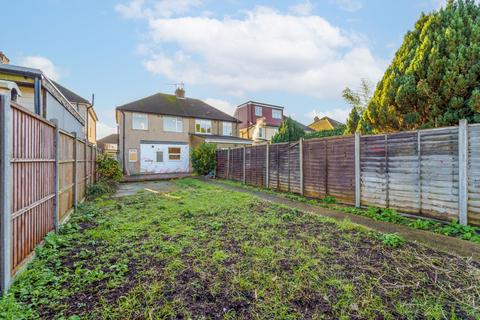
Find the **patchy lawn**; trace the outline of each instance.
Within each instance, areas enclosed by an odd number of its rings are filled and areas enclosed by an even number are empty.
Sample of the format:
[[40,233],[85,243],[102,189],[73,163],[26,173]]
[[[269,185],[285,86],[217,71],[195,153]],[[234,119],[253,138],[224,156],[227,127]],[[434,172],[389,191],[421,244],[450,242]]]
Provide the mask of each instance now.
[[340,222],[261,201],[246,194],[229,191],[191,179],[177,180],[178,191],[167,194],[145,193],[117,200],[105,198],[83,205],[59,235],[52,234],[47,237],[45,245],[37,250],[37,257],[30,266],[17,280],[7,297],[0,301],[0,318],[19,319],[42,318],[99,319],[226,318],[260,319],[331,318],[358,319],[382,318],[475,319],[480,317],[480,264],[447,255],[404,240],[394,235],[383,235],[358,227],[347,221]]

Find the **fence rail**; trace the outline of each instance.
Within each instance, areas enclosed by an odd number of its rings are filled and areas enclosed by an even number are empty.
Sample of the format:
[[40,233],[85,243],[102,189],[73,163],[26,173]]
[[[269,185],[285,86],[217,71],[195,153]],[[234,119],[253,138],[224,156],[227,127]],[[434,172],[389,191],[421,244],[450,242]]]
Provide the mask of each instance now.
[[262,145],[217,151],[216,177],[241,181],[247,184],[300,194],[314,198],[322,198],[332,196],[344,203],[360,206],[373,206],[397,209],[402,212],[444,220],[458,219],[464,224],[480,225],[480,124],[467,125],[463,119],[459,126],[379,135],[330,137],[289,143]]
[[1,214],[1,261],[0,276],[2,293],[8,288],[12,276],[17,272],[48,232],[56,229],[61,222],[66,219],[79,200],[84,200],[87,184],[95,180],[95,171],[96,147],[84,140],[78,139],[76,135],[59,130],[55,122],[47,121],[17,104],[9,101],[9,97],[0,95],[0,127],[2,128],[0,138],[0,178],[2,183],[0,192]]

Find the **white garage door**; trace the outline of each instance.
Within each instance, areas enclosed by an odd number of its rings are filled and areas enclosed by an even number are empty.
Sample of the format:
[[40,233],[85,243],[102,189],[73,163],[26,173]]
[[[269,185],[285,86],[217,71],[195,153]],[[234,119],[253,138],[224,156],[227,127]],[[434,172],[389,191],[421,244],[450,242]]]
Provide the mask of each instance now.
[[189,172],[189,146],[185,144],[174,144],[176,143],[168,144],[160,144],[141,144],[141,160],[140,167],[142,173],[162,173],[185,172]]

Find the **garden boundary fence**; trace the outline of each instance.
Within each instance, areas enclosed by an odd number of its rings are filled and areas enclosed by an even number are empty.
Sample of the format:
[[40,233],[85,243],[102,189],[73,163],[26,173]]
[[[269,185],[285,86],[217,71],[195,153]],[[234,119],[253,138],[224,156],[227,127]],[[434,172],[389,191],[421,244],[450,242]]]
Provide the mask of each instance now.
[[33,253],[35,248],[44,238],[47,233],[54,230],[58,231],[59,226],[85,197],[87,185],[95,181],[95,163],[97,152],[96,146],[85,140],[77,138],[77,134],[61,131],[55,121],[48,121],[11,101],[8,96],[0,95],[0,215],[0,238],[1,242],[0,267],[1,290],[3,294],[8,289],[12,278]]
[[480,124],[467,124],[466,120],[461,120],[459,126],[375,135],[359,135],[311,139],[290,143],[268,144],[230,149],[217,150],[216,177],[234,180],[251,185],[295,193],[314,198],[334,197],[340,202],[354,205],[392,208],[405,213],[448,221],[456,218],[462,224],[480,225]]

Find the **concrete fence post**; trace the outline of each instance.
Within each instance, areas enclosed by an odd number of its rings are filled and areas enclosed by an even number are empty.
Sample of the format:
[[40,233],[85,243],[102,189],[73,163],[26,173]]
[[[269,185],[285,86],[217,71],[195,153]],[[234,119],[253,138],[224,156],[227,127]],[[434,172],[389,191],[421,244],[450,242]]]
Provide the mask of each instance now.
[[300,138],[299,143],[299,162],[300,180],[300,193],[303,197],[304,193],[304,175],[303,156],[303,138]]
[[59,164],[60,152],[60,134],[58,120],[53,118],[52,121],[55,125],[54,141],[55,161],[54,176],[55,174],[54,181],[54,228],[55,232],[59,232],[59,184],[60,174],[59,170],[60,170]]
[[463,119],[459,122],[458,142],[459,160],[459,223],[463,225],[467,225],[468,221],[468,178],[467,174],[468,160],[468,125],[467,120]]
[[11,228],[10,219],[11,215],[12,183],[12,170],[11,157],[12,159],[13,123],[12,110],[10,104],[10,95],[0,95],[0,183],[0,206],[1,222],[0,235],[1,239],[0,252],[1,265],[0,266],[0,290],[2,294],[6,293],[10,285],[11,277],[11,241]]
[[361,137],[359,132],[356,132],[355,135],[355,206],[360,209],[361,203],[361,175],[360,154],[360,141]]
[[247,148],[243,147],[243,178],[242,178],[244,185],[246,182],[246,149]]
[[388,136],[389,135],[385,134],[384,138],[384,142],[385,162],[385,208],[389,208],[390,197],[389,194],[389,164],[388,145]]
[[74,209],[76,210],[78,206],[78,142],[77,133],[73,132],[74,139],[73,142],[73,155],[74,159],[73,176],[73,183]]

